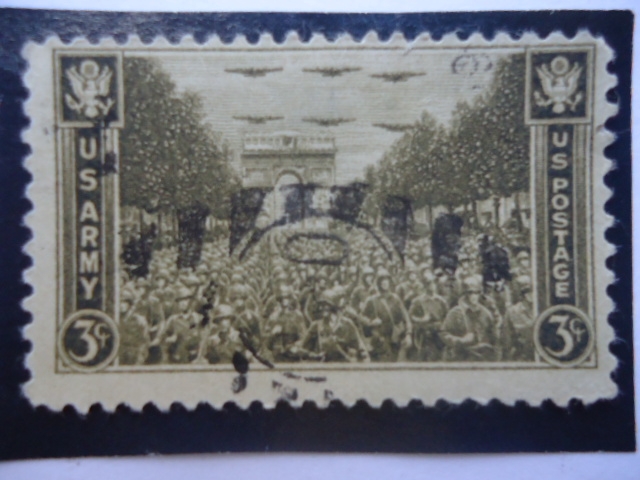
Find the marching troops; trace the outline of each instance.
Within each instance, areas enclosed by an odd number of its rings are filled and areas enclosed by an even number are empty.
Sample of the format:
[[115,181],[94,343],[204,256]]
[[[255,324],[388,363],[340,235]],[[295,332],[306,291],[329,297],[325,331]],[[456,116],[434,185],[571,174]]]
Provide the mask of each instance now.
[[463,285],[464,293],[458,304],[448,312],[442,324],[441,338],[445,345],[443,359],[449,361],[478,361],[497,360],[497,346],[498,326],[496,319],[492,314],[480,301],[482,294],[482,280],[478,275],[466,279]]
[[277,296],[278,305],[268,320],[265,325],[265,339],[264,348],[265,358],[277,362],[295,361],[300,359],[298,345],[299,341],[303,338],[306,328],[306,323],[304,317],[297,307],[293,290],[289,287],[283,286]]
[[[409,240],[404,265],[387,257],[372,239],[352,229],[349,258],[340,266],[297,263],[274,257],[269,242],[258,244],[252,254],[242,261],[229,256],[223,240],[204,244],[201,262],[193,269],[177,269],[175,246],[155,249],[148,263],[148,276],[128,271],[122,273],[120,295],[121,363],[127,365],[209,363],[230,363],[236,352],[277,363],[305,361],[332,362],[430,362],[534,361],[533,310],[529,249],[523,246],[512,252],[487,236],[455,235],[456,266],[435,262],[428,239]],[[311,252],[310,257],[320,257],[322,252]]]
[[322,293],[319,300],[321,318],[310,326],[300,344],[302,350],[307,354],[308,358],[328,362],[349,362],[368,361],[369,357],[366,347],[355,324],[343,314],[345,289],[339,286]]
[[376,280],[377,291],[366,300],[362,312],[362,319],[363,329],[367,332],[367,336],[371,336],[373,341],[370,354],[373,361],[392,361],[396,359],[400,361],[406,360],[407,351],[412,343],[412,325],[407,311],[400,297],[391,290],[391,274],[385,269],[379,269]]
[[121,363],[126,365],[141,364],[145,362],[148,354],[149,336],[149,329],[146,318],[136,312],[136,298],[134,294],[130,292],[123,292],[120,299],[120,311],[121,315],[120,324],[120,359]]
[[533,309],[533,300],[530,277],[525,274],[516,278],[516,282],[520,295],[520,300],[507,309],[505,317],[505,326],[509,340],[508,344],[510,349],[508,353],[508,358],[517,361],[534,361],[533,323],[534,325]]
[[415,347],[415,359],[419,361],[436,361],[442,359],[442,353],[444,345],[440,337],[440,330],[443,322],[448,310],[447,301],[437,293],[435,286],[435,276],[426,268],[423,273],[423,293],[417,296],[411,303],[409,311],[409,315],[413,324],[413,343]]

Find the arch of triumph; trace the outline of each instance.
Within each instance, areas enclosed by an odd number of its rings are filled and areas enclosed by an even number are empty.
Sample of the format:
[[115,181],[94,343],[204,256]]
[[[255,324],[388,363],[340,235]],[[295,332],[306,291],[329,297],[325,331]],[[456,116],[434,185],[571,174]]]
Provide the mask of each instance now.
[[329,186],[336,183],[336,172],[335,159],[336,149],[334,136],[324,134],[305,135],[294,132],[284,132],[268,134],[246,134],[243,139],[243,146],[241,156],[243,187],[275,187],[281,178],[288,178],[295,177],[299,183],[311,183],[323,186]]

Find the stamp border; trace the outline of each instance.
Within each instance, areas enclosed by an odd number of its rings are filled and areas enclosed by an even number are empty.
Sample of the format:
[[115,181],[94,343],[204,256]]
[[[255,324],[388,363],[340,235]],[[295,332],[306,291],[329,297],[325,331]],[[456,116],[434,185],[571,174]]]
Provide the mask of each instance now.
[[[426,371],[443,370],[547,370],[560,365],[552,362],[523,363],[519,362],[485,362],[481,364],[442,362],[435,364],[417,362],[395,363],[363,364],[348,365],[334,364],[327,366],[315,363],[297,364],[279,364],[271,371],[284,372],[292,370],[309,371],[329,371],[422,370]],[[213,40],[199,47],[176,45],[143,45],[139,43],[134,47],[110,45],[103,47],[92,45],[69,47],[57,45],[52,48],[54,72],[54,93],[59,91],[58,57],[64,55],[90,54],[94,56],[116,56],[121,67],[124,57],[136,57],[143,53],[163,53],[172,51],[201,52],[240,52],[275,51],[274,47],[244,46],[241,41],[238,46],[220,45]],[[596,44],[586,42],[567,45],[560,43],[534,47],[527,45],[467,45],[464,50],[511,50],[520,52],[528,58],[537,51],[588,51],[588,59],[591,63],[587,81],[590,91],[586,119],[558,120],[555,124],[568,124],[572,122],[589,127],[589,143],[593,143],[596,133],[593,127],[595,117],[591,118],[595,105],[595,92]],[[166,365],[156,366],[125,366],[111,365],[94,373],[124,373],[215,372],[234,372],[232,365],[209,365],[205,367],[192,365]],[[361,47],[357,44],[349,43],[350,39],[342,38],[342,44],[326,44],[308,48],[303,43],[277,46],[277,52],[308,50],[319,51],[366,50],[404,50],[402,45],[381,45]],[[529,118],[530,77],[529,64],[527,60],[525,88],[525,122],[526,126],[551,125],[553,120],[533,120]],[[85,122],[65,122],[61,119],[59,110],[60,98],[55,98],[56,119],[60,127],[85,128],[89,125]],[[56,346],[55,374],[75,374],[79,371],[60,362],[61,354]],[[57,207],[58,217],[56,251],[63,257],[61,243],[63,212]],[[593,362],[586,361],[575,367],[583,369],[596,369],[598,365],[597,349],[593,348]],[[57,301],[63,304],[62,276],[57,275]],[[123,76],[119,76],[119,109],[123,108],[124,89]],[[535,207],[535,175],[531,176],[531,205]],[[593,178],[588,170],[585,175],[589,183],[587,190],[588,195],[593,194]],[[412,50],[433,50],[433,45],[412,44]],[[595,264],[591,263],[591,278],[587,279],[595,291]],[[60,143],[56,137],[56,162],[58,166],[62,164],[60,153]],[[588,224],[588,242],[593,246],[593,221]],[[60,326],[66,321],[59,306],[57,322]],[[123,128],[124,117],[120,114],[121,120],[110,125],[116,128]],[[592,219],[594,212],[594,205],[588,201],[588,214]],[[461,49],[455,45],[440,45],[439,49]],[[595,319],[595,306],[591,305],[587,315]],[[271,41],[270,36],[263,36],[260,41]],[[312,37],[311,41],[322,43],[322,39]],[[63,190],[62,186],[58,185],[61,199]],[[62,261],[58,261],[57,268],[61,270]],[[587,161],[587,168],[591,169],[591,163]],[[532,172],[536,165],[531,161]],[[544,258],[548,263],[548,253]],[[534,229],[530,230],[533,239]],[[596,327],[594,320],[594,336]]]

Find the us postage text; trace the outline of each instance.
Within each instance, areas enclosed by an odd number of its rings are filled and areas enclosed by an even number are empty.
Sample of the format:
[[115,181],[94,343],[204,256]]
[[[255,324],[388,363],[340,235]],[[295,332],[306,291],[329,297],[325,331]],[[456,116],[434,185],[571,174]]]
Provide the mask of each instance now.
[[541,403],[547,397],[564,406],[573,397],[589,402],[617,394],[610,376],[617,363],[607,348],[614,334],[606,319],[613,308],[605,288],[614,280],[604,261],[613,252],[603,235],[610,222],[603,205],[611,194],[602,181],[611,164],[602,153],[613,138],[603,125],[617,110],[604,96],[617,82],[605,69],[613,54],[604,42],[582,32],[570,40],[556,33],[543,40],[535,36],[431,40],[426,34],[410,42],[397,34],[385,43],[370,33],[359,43],[346,36],[331,43],[317,36],[305,44],[293,35],[280,45],[267,36],[253,46],[241,38],[228,45],[215,39],[201,45],[187,37],[176,45],[159,38],[153,43],[78,40],[68,45],[56,39],[26,45],[29,129],[23,135],[33,151],[26,164],[34,179],[27,192],[34,208],[26,220],[34,235],[26,248],[34,263],[26,275],[35,292],[24,304],[34,317],[25,334],[34,346],[26,362],[33,375],[24,391],[32,402],[58,409],[69,403],[82,410],[97,402],[110,409],[123,402],[137,409],[152,401],[162,409],[177,401],[191,407],[202,401],[219,407],[230,400],[244,407],[257,400],[269,407],[282,399],[298,404],[310,399],[322,407],[335,398],[350,405],[362,398],[375,407],[388,398],[403,406],[413,398],[432,405],[437,399]]

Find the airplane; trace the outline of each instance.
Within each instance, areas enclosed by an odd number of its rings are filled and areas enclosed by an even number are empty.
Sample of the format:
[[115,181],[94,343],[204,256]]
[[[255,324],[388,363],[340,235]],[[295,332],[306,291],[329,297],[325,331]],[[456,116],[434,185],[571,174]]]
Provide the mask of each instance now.
[[347,118],[323,118],[311,117],[307,117],[302,119],[302,121],[310,123],[315,123],[323,127],[336,126],[342,123],[352,122],[356,120],[352,118],[351,119]]
[[410,130],[414,128],[414,124],[400,124],[380,123],[373,123],[372,125],[376,127],[385,129],[392,132],[404,132]]
[[378,78],[384,81],[396,83],[397,82],[403,82],[408,80],[409,78],[417,76],[423,76],[427,74],[424,72],[417,72],[401,71],[396,72],[392,72],[377,74],[371,74],[370,76],[373,78]]
[[246,77],[254,78],[266,76],[267,73],[278,72],[283,70],[282,66],[275,68],[231,68],[225,69],[225,72],[230,73],[235,73],[240,74]]
[[281,116],[253,116],[250,115],[246,116],[233,116],[233,119],[236,120],[245,121],[251,124],[264,124],[269,121],[281,120],[285,117]]
[[303,68],[303,71],[309,73],[317,73],[324,77],[335,77],[340,76],[344,73],[348,73],[362,70],[361,67],[343,67],[341,68],[327,67],[325,68]]

